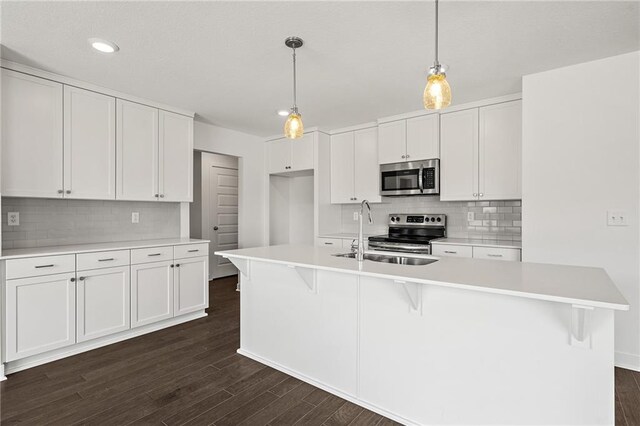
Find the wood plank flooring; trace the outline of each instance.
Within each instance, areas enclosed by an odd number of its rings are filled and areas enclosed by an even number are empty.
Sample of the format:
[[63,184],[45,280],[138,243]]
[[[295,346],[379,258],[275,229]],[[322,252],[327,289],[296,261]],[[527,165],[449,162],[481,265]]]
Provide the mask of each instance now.
[[[0,384],[0,422],[2,426],[20,423],[28,425],[72,425],[76,424],[99,425],[254,425],[348,425],[377,426],[399,424],[275,370],[236,354],[239,343],[239,294],[235,292],[236,276],[211,282],[211,307],[208,317],[14,374]],[[640,426],[640,373],[616,368],[616,425]]]

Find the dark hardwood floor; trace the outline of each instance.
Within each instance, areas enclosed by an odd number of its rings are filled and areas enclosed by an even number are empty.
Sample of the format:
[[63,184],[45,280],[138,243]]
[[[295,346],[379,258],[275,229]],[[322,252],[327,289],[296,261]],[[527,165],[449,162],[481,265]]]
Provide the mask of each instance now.
[[[239,293],[235,292],[236,276],[211,282],[211,306],[208,317],[14,374],[0,384],[0,419],[3,426],[17,423],[43,425],[103,424],[108,425],[142,424],[171,425],[293,425],[392,425],[397,423],[263,365],[236,354],[239,343]],[[616,425],[640,425],[640,373],[616,368]]]

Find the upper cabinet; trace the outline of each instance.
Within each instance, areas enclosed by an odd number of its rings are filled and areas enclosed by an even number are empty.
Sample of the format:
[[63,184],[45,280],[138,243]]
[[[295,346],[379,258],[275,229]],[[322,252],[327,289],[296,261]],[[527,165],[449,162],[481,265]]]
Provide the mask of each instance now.
[[270,174],[283,173],[305,170],[312,170],[314,167],[314,134],[312,132],[304,134],[302,138],[293,140],[285,138],[278,139],[267,142],[267,149],[268,169]]
[[58,198],[63,196],[63,85],[58,83],[9,70],[1,69],[2,129],[1,141],[2,159],[2,195],[7,196],[42,197]]
[[518,199],[522,198],[521,189],[521,101],[511,101],[494,105],[442,114],[440,119],[441,131],[441,201],[465,200],[493,200]]
[[371,202],[380,202],[379,177],[377,141],[377,132],[375,127],[366,129],[336,134],[331,137],[331,203],[336,204],[359,203],[366,199]]
[[70,86],[64,86],[64,182],[65,198],[97,199],[115,199],[116,193],[115,161],[116,147],[115,141],[116,105],[116,98]]
[[183,115],[160,110],[159,115],[159,196],[165,201],[193,201],[193,119]]
[[439,114],[430,114],[403,120],[381,123],[378,127],[378,164],[384,164],[408,161],[431,159],[440,157],[439,142]]

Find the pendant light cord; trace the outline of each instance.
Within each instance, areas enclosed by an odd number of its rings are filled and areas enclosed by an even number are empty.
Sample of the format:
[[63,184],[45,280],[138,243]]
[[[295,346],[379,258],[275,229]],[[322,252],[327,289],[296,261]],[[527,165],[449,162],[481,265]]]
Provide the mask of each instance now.
[[297,49],[293,48],[293,108],[296,113],[297,111],[297,90],[296,85],[297,87],[296,78],[296,50]]
[[438,52],[439,48],[438,46],[439,42],[438,37],[439,29],[438,31],[439,19],[438,14],[439,0],[435,0],[435,66],[439,65],[438,56]]

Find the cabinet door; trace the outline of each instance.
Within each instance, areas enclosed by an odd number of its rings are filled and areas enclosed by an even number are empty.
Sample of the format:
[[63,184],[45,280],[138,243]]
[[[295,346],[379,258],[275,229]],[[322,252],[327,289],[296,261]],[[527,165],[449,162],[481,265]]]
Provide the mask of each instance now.
[[171,261],[133,265],[131,267],[131,327],[138,327],[173,317],[174,297],[174,275]]
[[522,198],[521,183],[521,168],[522,160],[521,156],[522,136],[522,114],[521,101],[515,101],[479,108],[479,186],[480,200],[493,200],[516,199]]
[[115,118],[116,106],[115,98],[97,93],[65,85],[64,90],[64,182],[65,198],[96,199],[115,199],[116,173],[115,157],[116,149],[115,132],[116,122]]
[[378,127],[378,163],[381,164],[394,163],[406,161],[406,119],[392,122],[380,124]]
[[354,197],[354,132],[342,133],[331,136],[330,170],[331,203],[337,204],[342,203],[351,203],[355,202]]
[[61,198],[63,189],[63,88],[62,84],[16,72],[1,69],[1,102],[2,106],[1,123],[2,131],[1,140],[2,162],[1,167],[2,179],[2,196],[9,196]]
[[159,116],[159,199],[166,201],[174,201],[189,202],[193,200],[192,184],[193,180],[193,118],[161,110]]
[[117,199],[145,201],[156,200],[159,193],[158,184],[158,168],[159,164],[158,141],[158,109],[135,103],[117,99],[117,117],[116,148],[117,160],[116,164],[117,188]]
[[64,273],[30,278],[6,280],[6,315],[5,319],[6,335],[6,362],[42,353],[74,344],[75,340],[76,287],[73,281],[76,273]]
[[406,125],[406,133],[407,131],[406,142],[407,158],[411,161],[438,158],[440,157],[439,142],[439,114],[432,114],[424,116],[408,119]]
[[441,192],[440,199],[449,201],[458,200],[477,200],[478,186],[478,109],[470,109],[440,115],[441,155]]
[[206,309],[208,306],[208,257],[196,257],[198,258],[180,259],[176,260],[176,264],[174,270],[175,277],[174,286],[174,317],[192,312]]
[[301,139],[291,140],[291,164],[292,170],[310,170],[314,168],[314,133],[305,134]]
[[467,258],[473,257],[473,247],[464,245],[437,244],[432,243],[431,250],[432,250],[431,254],[435,256],[460,257]]
[[130,267],[125,265],[120,267],[83,271],[78,273],[77,290],[77,341],[81,342],[126,330],[130,328]]
[[267,142],[267,152],[269,173],[279,173],[288,172],[291,165],[291,141],[285,138]]
[[356,131],[354,135],[354,197],[356,202],[360,202],[365,199],[371,202],[381,202],[380,189],[380,175],[379,166],[376,161],[378,155],[377,132],[375,128]]

